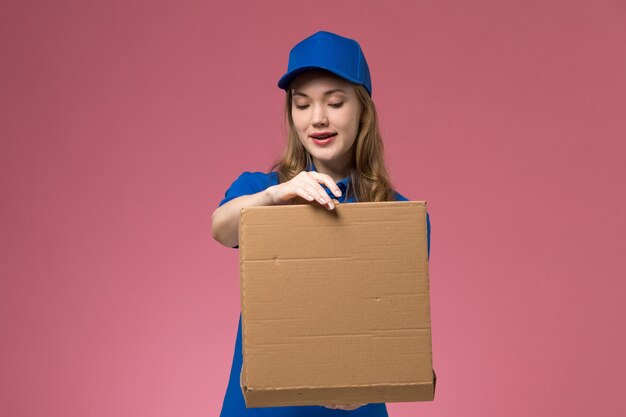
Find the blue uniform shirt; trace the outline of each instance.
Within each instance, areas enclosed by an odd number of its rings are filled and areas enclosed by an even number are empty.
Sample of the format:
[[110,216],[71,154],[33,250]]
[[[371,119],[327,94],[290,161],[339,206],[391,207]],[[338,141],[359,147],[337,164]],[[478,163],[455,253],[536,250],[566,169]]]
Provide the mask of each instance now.
[[[229,381],[224,399],[220,417],[260,416],[287,417],[349,416],[354,417],[388,417],[385,403],[369,404],[352,411],[328,409],[322,406],[294,406],[278,407],[246,408],[240,385],[240,374],[242,366],[242,356],[241,347],[242,343],[241,314],[240,314],[233,359]],[[224,199],[220,202],[219,207],[235,198],[260,192],[274,185],[278,185],[278,174],[273,171],[269,173],[245,171],[232,184],[226,192]],[[347,177],[336,183],[343,193],[340,197],[335,196],[325,185],[320,184],[329,196],[342,203],[357,202],[353,197],[345,198],[348,181]],[[430,251],[430,220],[427,212],[428,256]],[[396,201],[408,201],[407,198],[396,192]],[[308,170],[315,171],[315,167],[311,165]]]

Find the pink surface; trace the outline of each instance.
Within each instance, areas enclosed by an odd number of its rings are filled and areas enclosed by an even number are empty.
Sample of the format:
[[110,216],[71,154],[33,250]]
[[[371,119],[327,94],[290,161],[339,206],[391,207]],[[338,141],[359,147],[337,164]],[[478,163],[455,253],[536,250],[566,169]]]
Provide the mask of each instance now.
[[626,261],[626,144],[626,5],[619,1],[418,2],[363,3],[359,1],[277,2],[85,2],[3,1],[0,14],[0,416],[218,416],[229,374],[239,310],[237,250],[222,247],[210,237],[210,216],[230,184],[243,170],[265,170],[282,147],[281,112],[284,94],[275,84],[286,68],[288,51],[294,43],[322,28],[360,40],[369,62],[391,175],[399,191],[413,200],[427,200],[432,223],[431,280],[434,363],[439,378],[435,402],[388,404],[390,416],[626,416],[622,392],[626,384]]

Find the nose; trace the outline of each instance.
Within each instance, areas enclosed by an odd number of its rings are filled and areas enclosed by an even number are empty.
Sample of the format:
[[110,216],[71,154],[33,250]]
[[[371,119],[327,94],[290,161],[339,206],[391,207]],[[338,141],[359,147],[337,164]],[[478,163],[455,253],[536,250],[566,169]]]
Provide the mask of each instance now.
[[325,126],[328,122],[326,113],[325,109],[323,105],[315,105],[314,108],[313,112],[312,121],[313,126]]

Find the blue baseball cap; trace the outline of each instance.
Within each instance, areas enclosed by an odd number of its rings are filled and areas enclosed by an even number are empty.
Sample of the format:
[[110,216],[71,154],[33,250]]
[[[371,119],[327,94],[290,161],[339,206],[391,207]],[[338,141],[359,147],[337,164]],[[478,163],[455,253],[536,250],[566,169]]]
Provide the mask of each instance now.
[[291,50],[289,55],[288,70],[278,81],[278,87],[287,91],[292,80],[303,72],[314,69],[321,69],[329,71],[355,84],[363,85],[371,97],[372,88],[369,70],[365,57],[357,41],[326,31],[319,31],[296,44]]

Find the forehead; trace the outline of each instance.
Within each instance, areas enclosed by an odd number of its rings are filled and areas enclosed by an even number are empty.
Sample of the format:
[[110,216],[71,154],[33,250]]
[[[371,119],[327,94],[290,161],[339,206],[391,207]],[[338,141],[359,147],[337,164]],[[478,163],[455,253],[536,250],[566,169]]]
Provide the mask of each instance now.
[[318,93],[322,93],[329,90],[338,89],[344,90],[347,94],[351,94],[354,88],[352,84],[346,80],[336,75],[326,71],[320,70],[311,70],[299,75],[292,81],[291,86],[292,92],[294,91],[302,92],[308,95]]

